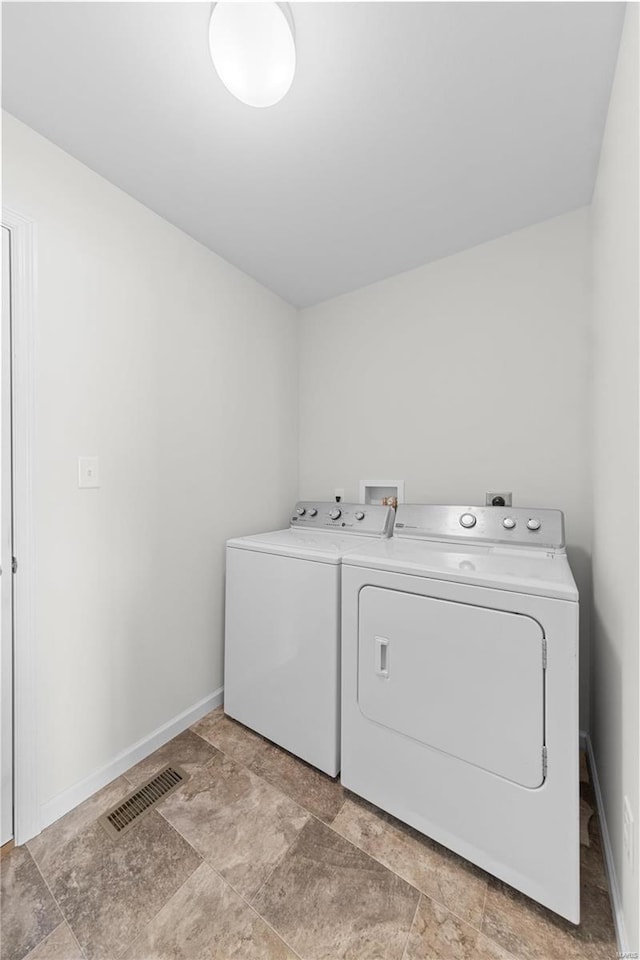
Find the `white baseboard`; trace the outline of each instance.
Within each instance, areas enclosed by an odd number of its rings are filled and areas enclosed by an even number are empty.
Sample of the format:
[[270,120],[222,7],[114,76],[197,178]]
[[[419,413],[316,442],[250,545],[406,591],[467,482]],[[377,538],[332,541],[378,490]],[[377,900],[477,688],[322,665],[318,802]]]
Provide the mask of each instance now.
[[128,748],[120,753],[110,762],[84,779],[40,806],[39,829],[42,830],[88,798],[174,737],[185,730],[223,702],[223,688],[221,687]]
[[595,795],[605,858],[606,869],[619,954],[629,954],[630,949],[628,942],[620,892],[615,867],[612,848],[605,814],[602,794],[591,739],[588,733],[580,731],[580,742],[581,748],[586,750],[589,764],[589,770]]

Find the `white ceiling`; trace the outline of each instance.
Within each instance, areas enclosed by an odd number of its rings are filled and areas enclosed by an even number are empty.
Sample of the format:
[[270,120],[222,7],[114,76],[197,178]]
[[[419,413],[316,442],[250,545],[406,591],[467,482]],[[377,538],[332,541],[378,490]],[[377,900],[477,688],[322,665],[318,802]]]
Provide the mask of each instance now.
[[293,3],[299,65],[292,89],[280,105],[262,110],[243,106],[226,91],[214,73],[208,50],[209,3],[71,3],[3,3],[3,99],[6,109],[158,213],[295,305],[312,304],[586,204],[591,197],[624,11],[624,3]]

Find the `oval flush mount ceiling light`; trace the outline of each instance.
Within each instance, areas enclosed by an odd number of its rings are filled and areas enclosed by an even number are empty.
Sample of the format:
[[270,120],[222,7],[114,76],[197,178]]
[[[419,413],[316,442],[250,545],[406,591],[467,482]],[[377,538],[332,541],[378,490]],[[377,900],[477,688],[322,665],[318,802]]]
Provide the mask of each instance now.
[[267,107],[278,103],[289,90],[295,73],[296,57],[291,15],[287,4],[271,2],[237,2],[233,0],[224,0],[214,5],[209,25],[209,45],[214,66],[224,86],[240,101],[253,107]]

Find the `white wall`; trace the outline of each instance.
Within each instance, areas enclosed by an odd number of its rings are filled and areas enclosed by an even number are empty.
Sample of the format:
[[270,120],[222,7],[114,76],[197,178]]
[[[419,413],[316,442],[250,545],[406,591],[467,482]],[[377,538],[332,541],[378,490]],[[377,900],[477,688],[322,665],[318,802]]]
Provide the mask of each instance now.
[[[223,570],[225,537],[282,525],[297,494],[297,315],[291,307],[7,114],[3,115],[4,204],[37,221],[38,289],[36,385],[37,395],[35,487],[41,760],[40,798],[44,804],[111,761],[114,756],[222,685]],[[77,455],[100,455],[101,489],[78,490]]]
[[628,796],[635,819],[636,841],[640,827],[638,792],[639,711],[638,706],[638,589],[639,567],[638,528],[638,472],[639,438],[638,400],[639,296],[638,190],[639,84],[638,3],[629,3],[627,11],[591,213],[593,237],[594,371],[594,606],[592,738],[621,898],[629,950],[639,950],[638,879],[640,865],[636,846],[634,871],[624,857],[622,825],[623,797]]
[[360,479],[405,479],[407,501],[482,504],[487,490],[512,490],[515,504],[562,508],[565,512],[570,558],[582,597],[582,724],[588,717],[588,625],[590,602],[591,485],[590,471],[589,320],[587,275],[587,210],[580,210],[304,310],[301,315],[301,347],[300,492],[302,497],[331,497],[335,487],[344,487],[347,499],[357,499]]

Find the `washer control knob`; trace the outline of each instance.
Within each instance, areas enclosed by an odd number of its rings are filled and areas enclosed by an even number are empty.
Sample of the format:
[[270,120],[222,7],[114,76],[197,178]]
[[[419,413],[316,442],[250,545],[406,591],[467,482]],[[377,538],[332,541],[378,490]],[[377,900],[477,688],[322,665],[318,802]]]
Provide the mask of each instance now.
[[537,518],[532,518],[527,521],[527,526],[529,530],[533,531],[537,531],[541,528],[541,523]]
[[465,528],[471,528],[476,525],[477,519],[474,514],[468,513],[464,513],[460,518],[460,524]]
[[340,518],[342,512],[339,508],[334,508],[329,512],[329,516],[332,520],[336,520]]
[[311,517],[315,517],[317,514],[317,509],[315,508],[310,508],[308,512],[309,516]]
[[360,511],[359,511],[355,513],[355,519],[359,521],[363,520],[365,516],[364,512]]
[[513,518],[509,517],[505,517],[503,520],[503,526],[507,529],[512,529],[516,526],[516,522]]
[[296,507],[296,512],[299,516],[303,516],[304,515],[306,511],[304,507],[298,507],[297,509]]

